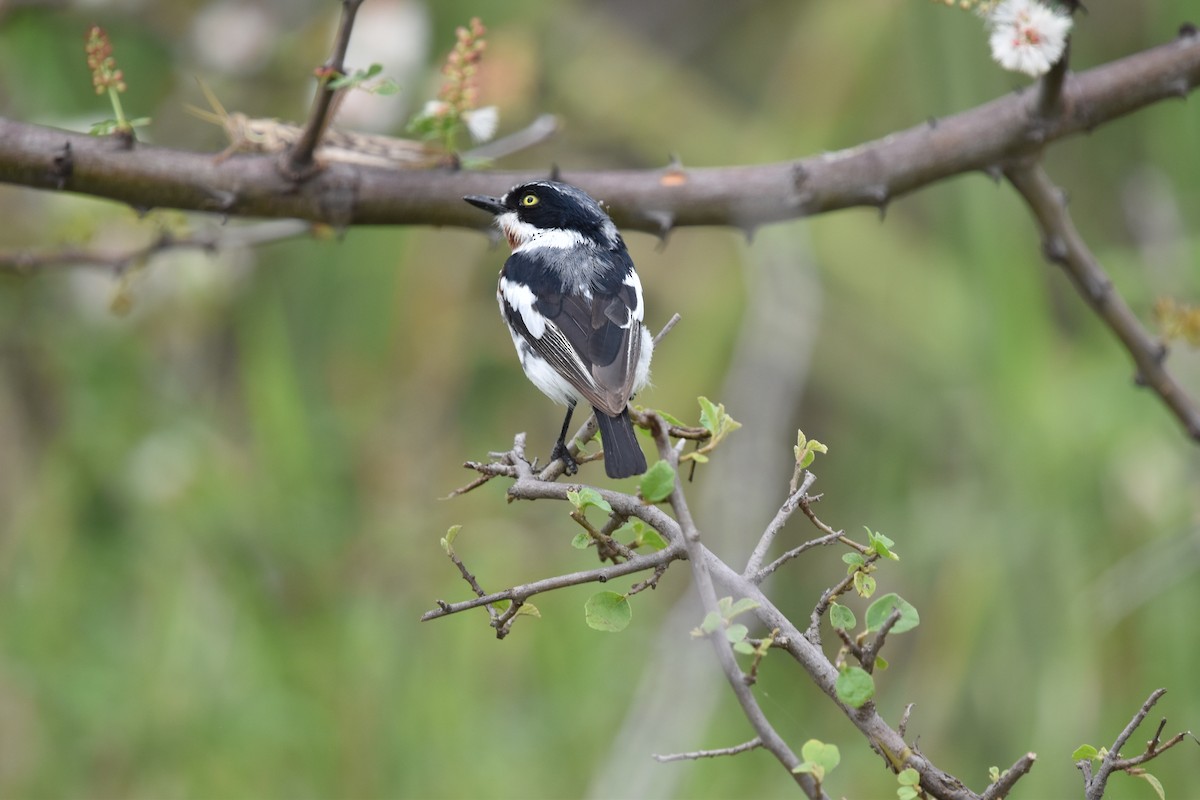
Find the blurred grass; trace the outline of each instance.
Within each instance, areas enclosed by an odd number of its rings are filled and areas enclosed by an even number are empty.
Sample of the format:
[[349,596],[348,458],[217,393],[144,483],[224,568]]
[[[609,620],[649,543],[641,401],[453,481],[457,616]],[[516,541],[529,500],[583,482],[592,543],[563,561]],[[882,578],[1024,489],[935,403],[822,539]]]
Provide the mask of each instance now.
[[[584,565],[562,509],[545,503],[508,507],[497,484],[450,502],[437,499],[470,478],[459,466],[529,430],[532,452],[547,453],[559,412],[521,377],[494,306],[494,278],[505,253],[474,233],[370,229],[223,255],[162,258],[135,285],[131,316],[108,313],[114,282],[86,272],[0,282],[0,795],[7,797],[554,797],[582,795],[619,725],[665,609],[688,589],[685,571],[669,571],[657,592],[638,597],[632,629],[614,638],[585,629],[580,612],[587,587],[537,599],[542,616],[498,644],[480,614],[418,625],[420,611],[468,592],[436,543],[450,523],[465,524],[458,549],[489,590]],[[1011,190],[968,175],[894,203],[882,221],[872,212],[847,212],[806,222],[822,283],[821,326],[805,399],[788,420],[737,416],[747,425],[776,427],[785,460],[797,425],[832,448],[817,464],[823,519],[853,532],[865,524],[894,538],[903,560],[879,577],[921,609],[923,626],[890,643],[880,709],[894,722],[909,701],[923,752],[976,787],[1028,749],[1041,755],[1022,796],[1077,796],[1079,781],[1068,755],[1079,743],[1107,744],[1154,687],[1171,690],[1156,710],[1173,729],[1196,728],[1194,609],[1200,605],[1200,459],[1155,399],[1131,386],[1129,361],[1040,255],[1035,232]],[[848,145],[976,104],[1020,84],[991,67],[978,21],[925,2],[746,3],[708,17],[675,7],[440,4],[432,9],[435,53],[444,50],[452,26],[482,12],[497,44],[491,65],[515,107],[564,114],[564,135],[514,165],[661,165],[673,151],[690,165],[764,161]],[[1193,102],[1162,105],[1051,149],[1047,169],[1069,190],[1077,223],[1136,310],[1147,319],[1156,293],[1195,297],[1200,205],[1199,113]],[[132,94],[170,130],[194,96],[195,48],[157,45],[165,31],[186,32],[195,4],[169,8],[12,11],[0,19],[0,105],[8,115],[60,122],[108,115],[87,97],[87,74],[74,42],[94,19],[111,28]],[[728,231],[680,230],[663,249],[647,236],[630,235],[655,328],[676,310],[685,318],[660,352],[646,403],[692,416],[697,395],[717,396],[743,315],[752,244]],[[844,760],[829,789],[853,797],[892,797],[894,785],[848,724],[781,659],[767,659],[761,686],[765,708],[795,746],[812,736],[840,744]],[[3,247],[135,236],[130,212],[104,204],[0,187]],[[1080,68],[1168,39],[1190,10],[1179,0],[1082,17],[1074,51]],[[680,798],[791,794],[790,781],[760,752],[735,759],[674,766]],[[843,568],[832,551],[800,562],[772,590],[800,618]],[[280,65],[318,63],[325,55],[278,51],[258,75],[226,77],[275,114],[273,89],[303,81]],[[735,705],[725,697],[708,729],[660,751],[728,745],[749,737]],[[1195,753],[1180,749],[1152,767],[1175,797],[1198,780]],[[1147,188],[1182,224],[1158,241],[1133,224]],[[1170,363],[1199,392],[1200,357],[1180,348]],[[1109,797],[1147,797],[1148,786],[1116,775]],[[699,476],[694,493],[721,491]]]

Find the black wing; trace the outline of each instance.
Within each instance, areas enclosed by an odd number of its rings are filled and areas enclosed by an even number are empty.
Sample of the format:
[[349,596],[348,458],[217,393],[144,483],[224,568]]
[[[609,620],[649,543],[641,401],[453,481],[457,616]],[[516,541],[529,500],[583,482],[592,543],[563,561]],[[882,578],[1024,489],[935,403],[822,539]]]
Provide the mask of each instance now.
[[[642,336],[638,293],[633,284],[625,282],[633,273],[632,264],[625,253],[603,253],[612,260],[599,273],[603,278],[591,287],[590,295],[569,289],[558,277],[555,270],[537,268],[538,252],[513,254],[505,265],[500,284],[501,305],[507,320],[537,353],[598,409],[612,416],[620,414],[628,404],[637,370]],[[513,286],[529,287],[530,295]]]

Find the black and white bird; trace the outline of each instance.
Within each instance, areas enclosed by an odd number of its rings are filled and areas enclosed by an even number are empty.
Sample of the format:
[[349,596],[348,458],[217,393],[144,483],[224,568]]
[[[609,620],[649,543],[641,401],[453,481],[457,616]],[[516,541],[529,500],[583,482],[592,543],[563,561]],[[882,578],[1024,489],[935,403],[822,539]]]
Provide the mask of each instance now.
[[547,396],[568,408],[551,460],[562,458],[567,474],[574,474],[578,468],[564,441],[575,405],[581,400],[592,404],[602,439],[606,472],[613,479],[643,473],[647,464],[629,418],[628,404],[633,394],[648,384],[653,342],[643,323],[644,307],[641,283],[616,225],[593,198],[574,186],[554,181],[536,181],[515,186],[502,197],[468,196],[464,200],[494,215],[513,252],[501,270],[496,297],[527,377]]

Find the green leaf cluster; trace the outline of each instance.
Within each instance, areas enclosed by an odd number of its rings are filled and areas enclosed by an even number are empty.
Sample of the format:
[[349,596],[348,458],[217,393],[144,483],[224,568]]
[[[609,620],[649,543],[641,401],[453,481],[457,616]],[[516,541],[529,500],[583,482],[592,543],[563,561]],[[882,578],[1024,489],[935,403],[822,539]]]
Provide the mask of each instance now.
[[707,614],[699,627],[693,629],[692,636],[697,638],[708,636],[723,630],[726,638],[737,652],[749,655],[760,651],[747,638],[749,630],[746,625],[732,622],[734,618],[743,613],[759,607],[759,602],[748,598],[743,598],[735,601],[730,597],[723,597],[718,600],[718,609]]
[[817,453],[824,454],[828,452],[827,446],[816,440],[808,440],[802,430],[798,430],[797,443],[794,449],[795,458],[797,469],[805,469],[812,463]]
[[898,773],[897,778],[900,786],[897,790],[897,795],[900,800],[913,800],[920,796],[920,776],[916,769],[909,767]]
[[577,511],[585,513],[590,508],[597,508],[607,514],[612,514],[612,506],[600,494],[596,489],[589,487],[582,487],[576,490],[568,490],[566,494],[567,500]]
[[853,576],[853,588],[858,595],[864,598],[868,598],[875,593],[876,585],[876,579],[869,574],[874,570],[873,564],[859,552],[848,552],[842,556],[843,562],[847,564],[847,574]]
[[440,544],[447,555],[454,556],[453,542],[463,527],[462,525],[453,525],[448,530],[445,536],[440,539]]
[[793,769],[793,773],[806,773],[811,775],[818,785],[824,782],[827,776],[840,762],[840,751],[836,745],[824,743],[816,739],[810,739],[804,743],[801,749],[801,757],[805,760]]

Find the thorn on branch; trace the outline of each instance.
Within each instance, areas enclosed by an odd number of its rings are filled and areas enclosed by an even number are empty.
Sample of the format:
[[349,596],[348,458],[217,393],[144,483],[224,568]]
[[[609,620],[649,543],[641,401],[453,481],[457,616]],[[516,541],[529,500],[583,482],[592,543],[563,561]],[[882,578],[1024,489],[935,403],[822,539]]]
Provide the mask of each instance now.
[[898,725],[897,731],[902,738],[906,736],[907,728],[911,713],[915,703],[908,703],[905,707]]
[[56,153],[52,161],[51,177],[57,190],[61,190],[65,188],[71,177],[74,169],[74,162],[71,142],[65,142],[61,149]]

